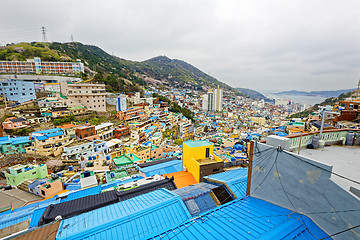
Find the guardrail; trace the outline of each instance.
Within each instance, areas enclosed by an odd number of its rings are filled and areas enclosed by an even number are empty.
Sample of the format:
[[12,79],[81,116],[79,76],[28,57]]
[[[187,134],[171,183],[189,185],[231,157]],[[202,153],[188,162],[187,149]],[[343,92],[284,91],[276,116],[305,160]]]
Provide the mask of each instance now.
[[[325,142],[325,144],[337,144],[342,142],[343,137],[345,137],[346,138],[349,131],[354,132],[360,132],[360,129],[332,129],[330,130],[324,130],[321,139],[318,139]],[[307,145],[312,143],[313,137],[316,135],[320,135],[319,131],[316,132],[299,134],[295,134],[285,137],[290,139],[290,149],[295,149],[295,148],[307,146]]]

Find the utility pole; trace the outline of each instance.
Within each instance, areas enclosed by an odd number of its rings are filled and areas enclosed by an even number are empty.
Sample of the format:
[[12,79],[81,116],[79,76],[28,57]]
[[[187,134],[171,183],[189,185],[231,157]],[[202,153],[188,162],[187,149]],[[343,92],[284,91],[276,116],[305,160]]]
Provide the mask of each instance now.
[[47,42],[46,35],[46,29],[43,25],[41,28],[42,34],[42,40],[43,42]]
[[253,160],[254,144],[254,140],[251,140],[250,142],[250,146],[248,154],[249,157],[247,158],[249,159],[248,172],[247,183],[246,196],[250,196],[251,183],[251,179],[253,164]]

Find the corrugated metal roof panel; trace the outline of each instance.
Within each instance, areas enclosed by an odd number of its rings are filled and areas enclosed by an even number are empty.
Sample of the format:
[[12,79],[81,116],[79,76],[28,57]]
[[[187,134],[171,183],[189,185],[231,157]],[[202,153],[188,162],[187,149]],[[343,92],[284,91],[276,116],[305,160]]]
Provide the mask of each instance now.
[[86,188],[88,189],[81,190],[68,194],[67,198],[62,201],[63,202],[65,202],[73,200],[84,197],[92,195],[99,194],[101,191],[101,186],[95,186],[97,187]]
[[204,177],[205,181],[219,183],[223,184],[227,187],[230,192],[238,198],[242,198],[246,196],[247,181],[247,177],[248,169],[246,168],[240,168],[238,169],[232,170],[221,173],[208,176]]
[[41,208],[34,210],[33,215],[32,213],[31,220],[29,226],[29,228],[37,227],[38,225],[38,223],[45,210],[48,207],[44,207],[42,208]]
[[60,225],[57,235],[57,239],[122,239],[136,239],[145,238],[169,228],[176,226],[190,217],[190,215],[180,197],[170,191],[165,189],[161,189],[156,191],[135,197],[125,201],[114,204],[89,212],[80,215],[72,218],[63,220]]
[[70,217],[99,208],[118,202],[118,196],[116,190],[106,192],[102,193],[88,196],[72,200],[67,202],[63,202],[56,205],[50,206],[45,210],[39,222],[40,226],[41,225],[48,223],[54,220],[58,215],[62,216],[62,218],[66,218]]
[[49,206],[51,204],[55,204],[60,202],[60,200],[58,199],[48,199],[50,200],[46,200],[42,201],[23,207],[16,209],[12,212],[0,216],[0,229],[2,229],[16,224],[24,221],[30,219],[34,211],[34,210],[45,207]]
[[180,160],[172,160],[174,161],[170,161],[154,165],[147,167],[142,168],[138,171],[144,172],[147,177],[153,176],[157,174],[159,175],[171,173],[176,172],[178,172],[182,170],[182,161]]
[[216,204],[208,193],[201,195],[194,198],[189,199],[184,201],[184,202],[187,207],[189,211],[192,216],[198,215],[212,209],[216,208]]
[[188,221],[178,226],[151,238],[156,239],[218,239],[294,239],[300,239],[305,236],[308,239],[316,239],[328,236],[308,218],[300,215],[289,210],[255,198],[249,197],[242,200],[238,199],[217,208],[212,211],[208,212],[200,217]]

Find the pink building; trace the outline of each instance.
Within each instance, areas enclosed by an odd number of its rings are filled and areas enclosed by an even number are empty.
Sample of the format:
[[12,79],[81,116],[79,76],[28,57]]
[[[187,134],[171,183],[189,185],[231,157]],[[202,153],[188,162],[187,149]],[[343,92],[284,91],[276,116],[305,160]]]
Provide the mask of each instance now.
[[28,126],[26,119],[22,118],[13,117],[9,117],[2,123],[3,129],[9,129],[7,130],[23,128]]

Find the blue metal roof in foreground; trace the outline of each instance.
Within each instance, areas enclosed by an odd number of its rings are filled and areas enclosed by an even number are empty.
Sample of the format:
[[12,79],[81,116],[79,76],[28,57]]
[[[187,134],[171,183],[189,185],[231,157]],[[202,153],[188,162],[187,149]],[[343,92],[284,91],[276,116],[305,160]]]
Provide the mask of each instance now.
[[227,187],[229,191],[234,197],[238,198],[242,198],[246,196],[247,181],[248,169],[246,168],[239,168],[237,169],[228,171],[208,176],[204,177],[205,181],[223,184]]
[[91,195],[95,195],[100,193],[101,191],[101,186],[99,185],[94,187],[93,187],[82,190],[76,191],[68,194],[67,198],[61,201],[61,202],[65,202],[73,200],[84,197]]
[[165,162],[154,165],[147,167],[141,168],[139,171],[143,172],[147,177],[153,176],[157,174],[161,175],[163,174],[167,174],[181,171],[182,169],[182,160],[174,160],[166,162]]
[[306,216],[295,213],[287,209],[280,207],[259,199],[249,197],[243,200],[238,199],[217,208],[202,215],[197,218],[191,219],[175,228],[172,228],[167,231],[155,236],[150,239],[212,239],[216,240],[225,239],[270,239],[268,240],[277,239],[318,239],[329,236],[324,232]]
[[35,210],[49,206],[51,204],[56,204],[60,202],[60,200],[59,199],[55,199],[51,199],[45,200],[35,203],[19,208],[16,209],[11,212],[4,214],[0,216],[0,229],[2,229],[16,224],[30,219],[32,216]]
[[62,220],[57,233],[56,239],[122,239],[143,239],[159,233],[176,226],[190,218],[190,214],[179,196],[165,189],[161,189],[132,198],[128,200],[117,203],[101,208],[67,219]]

